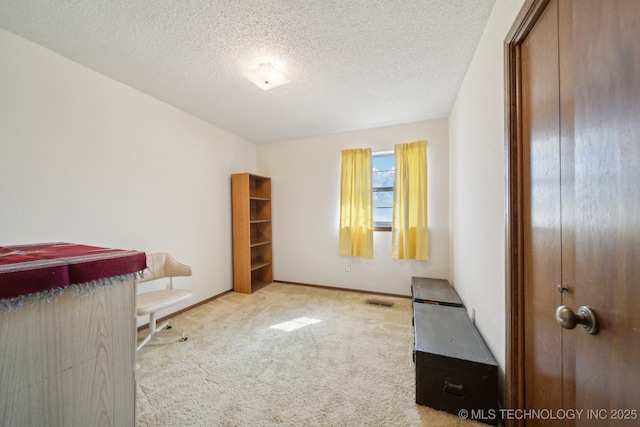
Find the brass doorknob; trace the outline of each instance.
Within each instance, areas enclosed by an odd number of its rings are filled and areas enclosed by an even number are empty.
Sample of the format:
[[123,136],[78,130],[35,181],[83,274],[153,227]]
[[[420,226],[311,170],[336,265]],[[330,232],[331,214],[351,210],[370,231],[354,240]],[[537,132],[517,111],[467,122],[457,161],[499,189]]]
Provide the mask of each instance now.
[[566,329],[574,329],[579,323],[587,333],[594,335],[598,333],[599,327],[596,315],[591,307],[585,306],[580,307],[577,314],[570,308],[566,306],[559,306],[555,312],[556,320],[560,326]]

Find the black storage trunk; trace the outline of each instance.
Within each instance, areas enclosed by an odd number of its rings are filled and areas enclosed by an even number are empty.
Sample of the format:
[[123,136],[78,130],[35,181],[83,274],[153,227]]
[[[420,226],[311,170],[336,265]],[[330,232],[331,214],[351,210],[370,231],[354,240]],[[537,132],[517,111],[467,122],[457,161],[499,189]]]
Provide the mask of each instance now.
[[462,307],[463,305],[461,300],[453,288],[447,280],[430,278],[416,277],[412,277],[411,288],[413,301],[415,302],[444,305]]
[[474,325],[468,317],[464,308],[418,303],[414,303],[416,382],[416,403],[458,415],[460,410],[467,409],[469,418],[495,425],[498,421],[498,366]]

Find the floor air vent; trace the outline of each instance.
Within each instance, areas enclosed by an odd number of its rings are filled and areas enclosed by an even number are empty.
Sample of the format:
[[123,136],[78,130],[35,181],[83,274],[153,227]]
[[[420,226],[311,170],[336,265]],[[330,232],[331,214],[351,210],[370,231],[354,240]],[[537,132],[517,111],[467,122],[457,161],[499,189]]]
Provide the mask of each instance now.
[[367,299],[366,302],[367,304],[376,305],[387,307],[393,307],[394,304],[391,302],[379,299]]

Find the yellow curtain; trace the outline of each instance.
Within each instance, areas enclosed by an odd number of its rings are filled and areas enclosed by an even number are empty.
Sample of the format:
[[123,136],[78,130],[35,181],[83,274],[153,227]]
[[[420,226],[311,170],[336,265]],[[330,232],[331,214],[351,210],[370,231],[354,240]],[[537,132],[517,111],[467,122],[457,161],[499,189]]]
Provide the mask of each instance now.
[[342,151],[341,177],[340,208],[339,255],[360,256],[366,258],[373,258],[373,221],[371,168],[371,148],[366,149],[351,149]]
[[427,141],[418,141],[412,143],[394,145],[395,161],[394,204],[393,209],[392,232],[392,257],[398,259],[429,260],[429,254],[427,200]]

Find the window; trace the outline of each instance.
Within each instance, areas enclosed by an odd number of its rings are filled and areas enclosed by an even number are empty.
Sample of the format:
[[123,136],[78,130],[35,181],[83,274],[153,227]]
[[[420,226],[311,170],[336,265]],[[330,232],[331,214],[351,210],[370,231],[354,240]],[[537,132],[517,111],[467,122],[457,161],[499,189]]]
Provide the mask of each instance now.
[[393,193],[394,187],[395,161],[393,151],[373,153],[372,158],[373,216],[374,230],[379,231],[391,231],[394,197]]

